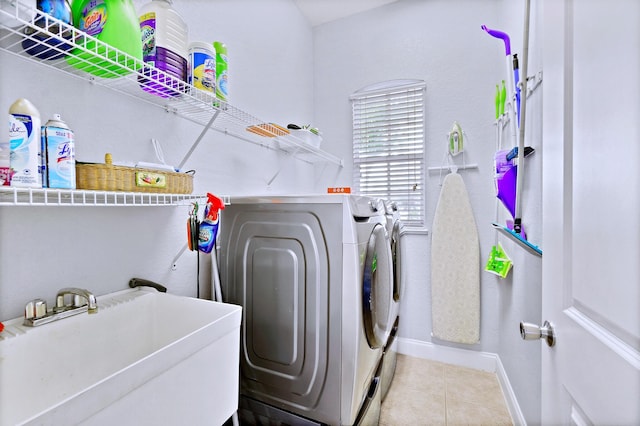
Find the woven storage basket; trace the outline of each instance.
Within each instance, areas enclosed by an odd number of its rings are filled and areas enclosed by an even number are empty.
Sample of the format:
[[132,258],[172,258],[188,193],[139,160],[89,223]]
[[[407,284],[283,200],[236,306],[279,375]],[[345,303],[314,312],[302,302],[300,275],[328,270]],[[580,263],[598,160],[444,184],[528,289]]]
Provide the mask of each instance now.
[[193,175],[188,173],[180,173],[161,170],[129,167],[113,165],[111,154],[107,153],[105,157],[105,164],[77,162],[76,167],[76,189],[135,192],[158,193],[190,194],[193,190]]

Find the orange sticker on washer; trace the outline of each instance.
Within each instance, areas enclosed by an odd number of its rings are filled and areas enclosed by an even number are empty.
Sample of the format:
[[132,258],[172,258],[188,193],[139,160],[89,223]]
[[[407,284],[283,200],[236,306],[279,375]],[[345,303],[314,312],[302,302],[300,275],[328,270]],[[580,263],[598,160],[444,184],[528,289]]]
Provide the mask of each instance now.
[[337,194],[350,194],[351,192],[351,188],[349,187],[329,187],[327,191],[328,193]]

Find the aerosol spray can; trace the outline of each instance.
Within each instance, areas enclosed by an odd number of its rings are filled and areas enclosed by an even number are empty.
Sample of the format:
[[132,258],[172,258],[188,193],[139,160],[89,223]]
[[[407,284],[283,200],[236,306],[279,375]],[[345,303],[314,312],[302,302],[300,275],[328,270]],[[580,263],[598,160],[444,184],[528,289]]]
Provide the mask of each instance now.
[[13,103],[9,110],[10,165],[12,170],[11,186],[18,187],[42,188],[41,163],[41,124],[40,115],[38,111],[32,103],[26,99],[20,98]]
[[43,186],[51,188],[76,189],[75,158],[74,133],[61,118],[60,114],[55,114],[42,128],[42,168]]

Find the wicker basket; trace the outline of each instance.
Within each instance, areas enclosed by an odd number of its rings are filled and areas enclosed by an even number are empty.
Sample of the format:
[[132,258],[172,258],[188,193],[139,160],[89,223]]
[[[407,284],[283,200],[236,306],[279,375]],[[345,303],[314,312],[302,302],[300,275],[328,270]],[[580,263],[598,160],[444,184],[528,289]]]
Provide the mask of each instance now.
[[137,168],[113,165],[111,154],[107,153],[105,157],[105,164],[77,162],[76,167],[76,189],[135,192],[158,193],[190,194],[193,190],[193,175],[188,173],[179,173],[153,169]]

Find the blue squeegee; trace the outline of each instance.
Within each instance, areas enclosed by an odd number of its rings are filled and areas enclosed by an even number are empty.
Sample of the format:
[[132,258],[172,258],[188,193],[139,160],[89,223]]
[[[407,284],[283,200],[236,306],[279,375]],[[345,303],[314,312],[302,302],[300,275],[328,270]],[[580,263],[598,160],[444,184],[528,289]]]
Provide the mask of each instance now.
[[524,239],[521,235],[517,233],[513,230],[501,225],[496,223],[492,223],[492,226],[496,229],[512,239],[522,247],[532,254],[542,257],[542,250],[537,246]]

